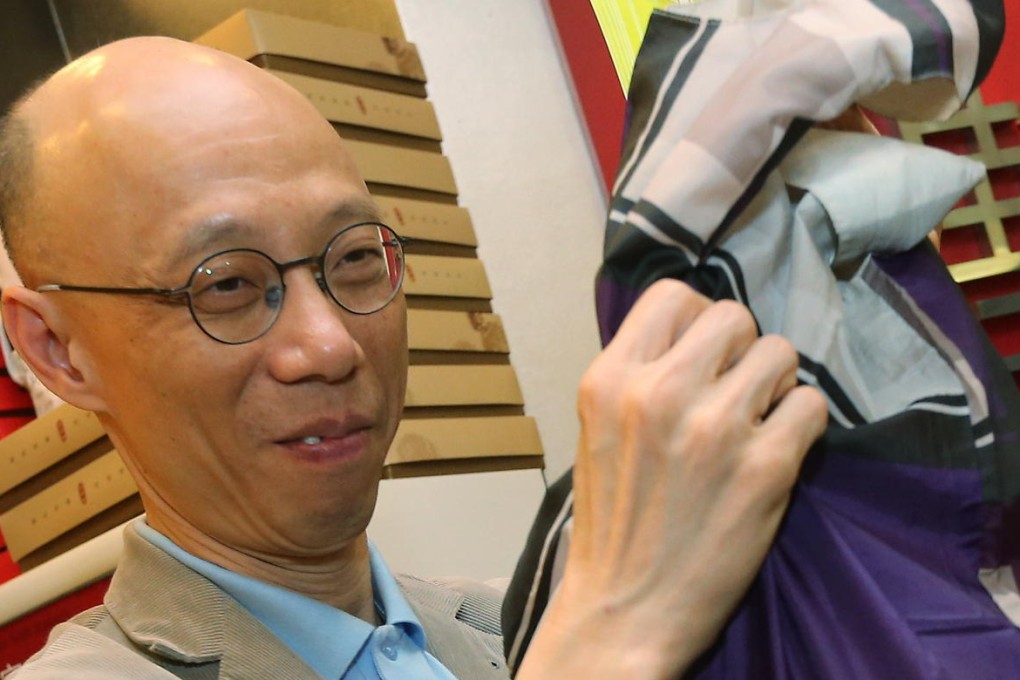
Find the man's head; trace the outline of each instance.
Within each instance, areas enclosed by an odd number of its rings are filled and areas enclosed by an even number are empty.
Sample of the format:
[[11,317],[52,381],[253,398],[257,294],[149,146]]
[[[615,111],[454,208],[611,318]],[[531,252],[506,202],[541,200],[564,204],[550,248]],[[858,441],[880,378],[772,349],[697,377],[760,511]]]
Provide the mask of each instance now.
[[254,66],[215,51],[170,39],[136,38],[101,47],[57,73],[22,104],[15,119],[30,135],[18,148],[27,154],[28,179],[16,194],[5,226],[14,261],[27,287],[4,290],[4,319],[16,347],[51,390],[73,404],[97,411],[139,482],[151,521],[158,527],[180,522],[242,549],[281,554],[317,554],[360,534],[372,511],[380,468],[402,406],[407,362],[405,308],[401,295],[378,313],[361,316],[342,311],[318,286],[309,267],[295,267],[285,274],[286,295],[277,321],[260,339],[231,346],[211,339],[196,325],[187,306],[150,297],[32,290],[49,283],[111,287],[173,288],[184,285],[199,263],[216,252],[238,248],[258,249],[281,263],[318,254],[341,228],[376,218],[374,206],[353,163],[332,128],[299,93]]

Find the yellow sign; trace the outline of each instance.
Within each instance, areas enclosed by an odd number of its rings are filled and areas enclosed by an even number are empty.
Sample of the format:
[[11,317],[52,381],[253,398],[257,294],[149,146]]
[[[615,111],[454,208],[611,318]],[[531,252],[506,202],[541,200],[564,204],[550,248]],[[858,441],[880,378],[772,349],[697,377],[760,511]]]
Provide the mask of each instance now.
[[654,9],[662,8],[670,4],[672,0],[590,0],[611,55],[620,82],[625,95],[629,88],[634,63],[650,17]]

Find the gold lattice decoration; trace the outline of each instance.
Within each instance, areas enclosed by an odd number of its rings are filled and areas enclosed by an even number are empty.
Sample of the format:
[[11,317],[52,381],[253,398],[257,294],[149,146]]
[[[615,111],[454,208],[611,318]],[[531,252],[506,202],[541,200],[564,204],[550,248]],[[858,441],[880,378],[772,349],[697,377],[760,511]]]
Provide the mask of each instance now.
[[[974,188],[974,204],[959,207],[950,212],[943,223],[946,230],[969,227],[982,228],[991,252],[990,256],[950,265],[949,269],[954,279],[960,283],[1020,270],[1020,251],[1011,250],[1003,220],[1020,215],[1020,197],[996,199],[992,184],[986,172],[985,178]],[[1017,103],[1010,102],[989,106],[984,105],[979,92],[975,92],[969,100],[967,106],[945,122],[900,123],[900,131],[903,139],[915,143],[924,143],[924,137],[931,134],[970,128],[977,148],[969,157],[984,164],[989,172],[1013,166],[1020,166],[1020,147],[1000,148],[994,130],[994,125],[1015,122],[1019,116]]]

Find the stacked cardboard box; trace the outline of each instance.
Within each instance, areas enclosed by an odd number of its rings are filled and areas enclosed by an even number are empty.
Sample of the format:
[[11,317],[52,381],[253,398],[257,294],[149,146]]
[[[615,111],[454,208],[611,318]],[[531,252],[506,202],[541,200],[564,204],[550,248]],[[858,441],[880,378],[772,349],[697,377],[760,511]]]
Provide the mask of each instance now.
[[8,554],[21,570],[27,570],[141,512],[135,485],[94,414],[65,404],[31,422],[0,440],[0,529],[6,540]]
[[408,297],[411,364],[405,415],[387,459],[386,474],[393,477],[542,466],[542,449],[534,421],[524,415],[522,395],[509,359],[509,349],[499,316],[492,312],[492,294],[484,267],[476,252],[477,243],[468,211],[457,205],[457,189],[452,169],[441,148],[442,135],[434,109],[426,97],[425,74],[413,43],[254,10],[244,10],[195,40],[253,62],[294,86],[328,119],[345,140],[383,213],[382,219],[403,236],[415,240],[408,248],[404,291]]

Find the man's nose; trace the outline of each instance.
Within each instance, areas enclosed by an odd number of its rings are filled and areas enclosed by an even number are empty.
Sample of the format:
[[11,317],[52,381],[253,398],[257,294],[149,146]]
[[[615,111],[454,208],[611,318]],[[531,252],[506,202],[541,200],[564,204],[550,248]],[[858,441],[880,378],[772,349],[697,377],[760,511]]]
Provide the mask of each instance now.
[[363,350],[344,323],[344,313],[306,267],[289,273],[286,290],[279,316],[266,337],[269,345],[269,369],[276,380],[286,383],[314,380],[329,382],[343,381],[365,360]]

